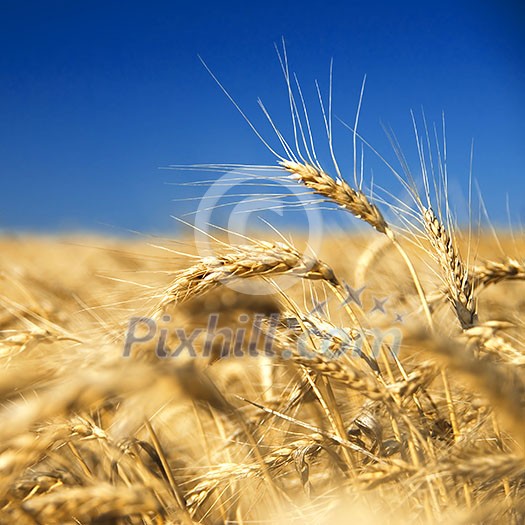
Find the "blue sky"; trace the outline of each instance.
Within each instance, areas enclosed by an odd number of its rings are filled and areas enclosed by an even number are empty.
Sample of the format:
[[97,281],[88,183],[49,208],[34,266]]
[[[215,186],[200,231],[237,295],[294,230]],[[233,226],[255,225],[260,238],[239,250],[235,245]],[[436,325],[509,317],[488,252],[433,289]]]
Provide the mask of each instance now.
[[[171,199],[200,196],[202,188],[165,184],[199,176],[158,169],[171,164],[218,163],[272,164],[275,160],[251,131],[198,60],[202,57],[268,139],[274,140],[255,101],[261,97],[284,130],[288,129],[286,90],[273,44],[285,37],[291,69],[298,74],[310,107],[316,106],[314,79],[318,79],[322,89],[327,89],[330,59],[334,59],[333,115],[352,123],[363,76],[368,75],[359,130],[391,162],[396,160],[380,123],[393,127],[407,157],[415,159],[415,145],[409,110],[419,113],[422,106],[429,122],[440,121],[442,109],[446,116],[452,199],[465,214],[471,143],[474,139],[473,177],[478,181],[493,221],[505,224],[509,200],[513,222],[525,222],[525,66],[524,11],[519,2],[502,1],[378,2],[155,2],[1,1],[0,6],[0,173],[2,179],[2,202],[0,206],[0,230],[48,232],[71,230],[170,232],[176,227],[169,215],[180,215],[194,207],[195,201],[175,202]],[[393,176],[366,152],[364,178],[399,195]],[[352,135],[335,121],[336,154],[345,162],[351,160]],[[322,143],[321,120],[313,124]]]

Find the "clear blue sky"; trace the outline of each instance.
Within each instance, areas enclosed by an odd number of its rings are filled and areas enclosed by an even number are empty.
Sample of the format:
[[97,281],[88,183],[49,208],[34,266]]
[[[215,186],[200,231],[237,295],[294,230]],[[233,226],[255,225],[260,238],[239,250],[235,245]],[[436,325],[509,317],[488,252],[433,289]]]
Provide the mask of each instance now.
[[[2,178],[0,229],[14,231],[104,230],[109,223],[117,230],[166,231],[174,226],[169,214],[178,215],[191,205],[172,203],[171,198],[197,196],[196,189],[166,185],[184,175],[157,169],[170,164],[213,163],[272,163],[273,159],[236,112],[197,59],[201,55],[247,113],[263,126],[256,102],[258,96],[282,119],[288,101],[273,43],[286,39],[291,68],[298,73],[309,100],[314,100],[314,78],[326,87],[330,60],[334,58],[334,114],[352,122],[363,75],[368,75],[360,130],[388,159],[395,159],[380,123],[392,125],[409,157],[415,152],[409,111],[424,107],[428,120],[439,120],[443,109],[446,115],[450,170],[454,191],[466,193],[471,142],[474,138],[473,176],[478,180],[491,215],[496,221],[505,222],[507,193],[514,220],[525,222],[525,16],[521,2],[491,1],[277,2],[95,2],[2,0],[0,6],[0,174]],[[352,135],[336,124],[338,148],[343,158],[350,151]],[[374,169],[374,183],[395,189],[391,175],[379,166]]]

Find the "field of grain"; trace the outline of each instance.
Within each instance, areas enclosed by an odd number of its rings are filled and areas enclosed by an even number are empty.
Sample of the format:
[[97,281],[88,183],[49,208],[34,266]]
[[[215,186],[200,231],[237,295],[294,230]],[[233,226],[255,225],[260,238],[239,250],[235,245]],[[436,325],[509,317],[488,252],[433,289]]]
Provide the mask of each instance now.
[[[484,233],[467,240],[450,232],[430,208],[423,217],[424,227],[410,238],[394,233],[366,197],[305,171],[299,175],[316,191],[347,202],[347,209],[372,224],[378,232],[326,238],[319,254],[307,256],[284,241],[255,241],[247,246],[220,246],[215,257],[196,257],[190,240],[116,240],[93,237],[5,237],[0,240],[0,358],[1,364],[0,491],[1,523],[39,524],[318,523],[522,523],[525,518],[525,424],[524,237]],[[270,285],[273,295],[255,295],[231,286],[234,281],[249,285],[256,280]]]

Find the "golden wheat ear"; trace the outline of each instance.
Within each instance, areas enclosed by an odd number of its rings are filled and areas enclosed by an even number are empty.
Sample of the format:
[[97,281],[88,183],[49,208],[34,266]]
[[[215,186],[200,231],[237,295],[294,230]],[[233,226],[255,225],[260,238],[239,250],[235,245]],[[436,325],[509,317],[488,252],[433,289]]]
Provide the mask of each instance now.
[[516,259],[509,257],[502,261],[492,261],[488,260],[472,269],[472,278],[475,284],[479,286],[488,286],[492,284],[496,284],[504,281],[525,280],[525,261],[519,261]]
[[477,323],[477,314],[473,288],[469,278],[468,271],[451,237],[444,226],[439,220],[432,209],[428,207],[423,216],[425,229],[435,255],[440,265],[447,289],[448,297],[452,304],[462,328],[468,329]]
[[401,256],[409,271],[425,313],[428,326],[433,329],[432,317],[426,296],[416,271],[407,253],[400,243],[393,229],[389,226],[379,208],[369,200],[367,196],[360,190],[354,189],[341,178],[335,180],[321,169],[309,164],[290,161],[281,161],[280,164],[284,170],[290,173],[293,178],[323,197],[351,213],[357,218],[367,223],[379,232],[386,235]]
[[311,189],[317,194],[325,197],[352,213],[356,217],[366,222],[381,233],[386,233],[388,226],[378,207],[372,204],[362,191],[354,189],[344,181],[340,180],[336,181],[326,173],[320,169],[312,165],[299,163],[290,161],[281,161],[280,165],[293,176],[292,177]]
[[234,247],[226,254],[202,258],[197,264],[185,270],[178,272],[169,288],[165,290],[156,308],[155,315],[160,315],[168,306],[180,303],[208,292],[219,286],[227,284],[237,279],[246,279],[256,277],[271,277],[287,274],[310,280],[323,280],[335,285],[340,284],[332,269],[325,263],[315,258],[304,255],[288,244],[280,242],[274,243],[261,241],[252,245],[241,245]]

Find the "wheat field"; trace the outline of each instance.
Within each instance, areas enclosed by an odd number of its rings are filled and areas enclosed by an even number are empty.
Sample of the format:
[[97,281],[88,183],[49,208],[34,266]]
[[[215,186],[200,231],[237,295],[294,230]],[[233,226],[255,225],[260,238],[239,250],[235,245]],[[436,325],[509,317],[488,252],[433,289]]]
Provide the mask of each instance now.
[[232,243],[226,231],[205,232],[213,242],[213,253],[203,256],[193,237],[120,239],[82,235],[60,236],[5,235],[0,240],[0,522],[7,524],[151,524],[418,523],[523,523],[525,519],[525,281],[525,237],[521,231],[498,231],[486,225],[457,226],[446,200],[446,169],[428,170],[424,140],[419,137],[421,171],[418,184],[410,173],[394,174],[406,191],[407,202],[374,199],[355,174],[341,175],[332,147],[331,110],[324,113],[332,164],[326,171],[316,157],[303,98],[293,98],[288,69],[282,65],[288,85],[295,138],[295,148],[276,130],[282,154],[263,142],[276,157],[275,167],[251,167],[254,178],[266,169],[302,189],[311,198],[361,222],[364,230],[324,234],[319,251],[311,250],[305,236],[253,232]]
[[[2,523],[311,523],[382,523],[522,523],[525,511],[522,485],[524,474],[524,293],[523,239],[482,236],[469,265],[459,259],[468,247],[463,241],[453,242],[435,216],[419,248],[411,244],[406,251],[427,297],[425,310],[404,260],[388,238],[379,233],[330,238],[315,261],[283,243],[257,242],[248,248],[232,247],[214,261],[177,256],[182,244],[191,253],[189,242],[162,243],[163,251],[147,242],[78,237],[62,238],[13,237],[1,239],[1,375],[2,416],[0,460]],[[251,295],[228,288],[229,280],[275,279],[290,273],[297,284],[272,295]],[[138,316],[162,319],[167,336],[162,346],[160,328],[147,341],[142,326],[125,356],[129,319]],[[214,339],[206,352],[206,332],[211,314],[217,317]],[[192,345],[180,349],[180,342],[193,336]],[[216,333],[229,329],[230,339]],[[242,327],[247,337],[236,337]]]

